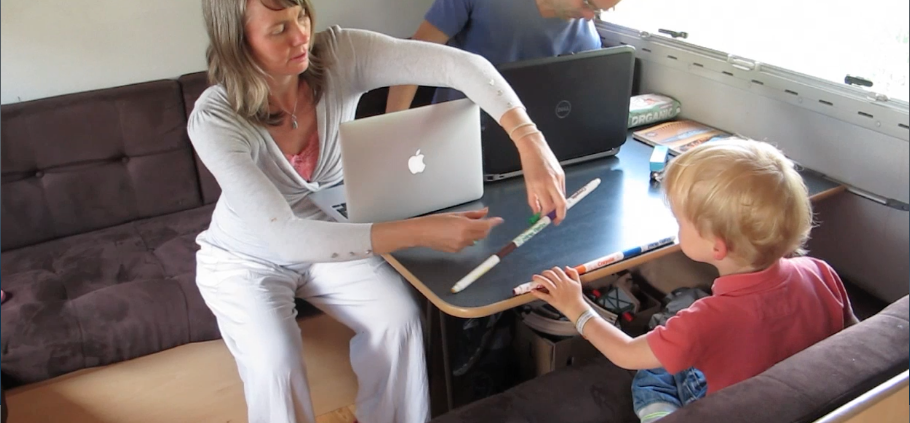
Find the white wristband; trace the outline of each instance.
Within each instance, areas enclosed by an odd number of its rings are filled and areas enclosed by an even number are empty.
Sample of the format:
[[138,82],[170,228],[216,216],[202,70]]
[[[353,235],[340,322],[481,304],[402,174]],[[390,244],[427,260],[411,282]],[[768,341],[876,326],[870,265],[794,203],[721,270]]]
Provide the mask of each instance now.
[[597,317],[593,309],[589,307],[586,311],[581,314],[581,315],[577,320],[575,325],[578,332],[583,335],[583,329],[585,324],[592,318]]

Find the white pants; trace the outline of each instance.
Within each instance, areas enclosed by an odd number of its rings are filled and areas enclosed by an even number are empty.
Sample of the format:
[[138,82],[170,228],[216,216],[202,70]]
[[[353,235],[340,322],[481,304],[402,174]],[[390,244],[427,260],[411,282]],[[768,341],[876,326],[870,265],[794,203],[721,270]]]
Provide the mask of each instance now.
[[429,400],[423,337],[418,307],[401,278],[390,266],[378,257],[349,262],[309,264],[289,268],[241,257],[200,241],[201,249],[197,254],[197,284],[206,303],[215,315],[223,338],[236,361],[243,384],[250,423],[315,423],[302,352],[302,341],[296,320],[295,297],[303,298],[356,332],[350,344],[350,358],[359,386],[356,402],[356,416],[361,423],[422,423],[429,420]]

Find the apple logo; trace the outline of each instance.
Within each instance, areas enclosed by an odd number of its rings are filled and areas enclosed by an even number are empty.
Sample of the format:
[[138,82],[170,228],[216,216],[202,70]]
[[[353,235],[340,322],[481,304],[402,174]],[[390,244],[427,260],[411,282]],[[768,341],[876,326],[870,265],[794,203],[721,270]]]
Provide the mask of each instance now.
[[420,153],[420,150],[417,150],[416,154],[408,159],[408,167],[411,173],[417,175],[415,174],[421,173],[425,170],[424,155]]

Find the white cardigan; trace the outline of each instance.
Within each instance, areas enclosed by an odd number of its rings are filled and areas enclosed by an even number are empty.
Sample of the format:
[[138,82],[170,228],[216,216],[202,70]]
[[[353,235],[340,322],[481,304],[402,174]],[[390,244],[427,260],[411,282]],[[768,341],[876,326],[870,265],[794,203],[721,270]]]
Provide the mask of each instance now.
[[208,88],[197,101],[188,122],[188,133],[196,152],[217,180],[222,190],[209,228],[199,236],[201,240],[243,256],[279,265],[359,259],[372,255],[370,224],[334,223],[307,198],[309,193],[337,184],[343,177],[339,146],[337,142],[339,123],[353,119],[359,99],[364,92],[381,87],[410,84],[449,87],[462,91],[498,122],[504,113],[521,104],[514,92],[489,62],[480,56],[438,44],[398,39],[369,31],[339,28],[335,26],[319,34],[320,52],[328,58],[324,95],[316,107],[320,155],[310,183],[304,180],[292,167],[264,127],[254,125],[234,113],[227,99],[224,87],[217,85]]

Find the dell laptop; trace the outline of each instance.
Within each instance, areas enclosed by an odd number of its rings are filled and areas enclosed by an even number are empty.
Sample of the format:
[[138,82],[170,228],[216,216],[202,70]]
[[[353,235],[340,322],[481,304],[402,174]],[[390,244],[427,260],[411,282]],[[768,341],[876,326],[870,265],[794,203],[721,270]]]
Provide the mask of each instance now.
[[[530,117],[544,135],[557,160],[564,166],[617,154],[626,140],[630,101],[632,91],[635,48],[628,46],[618,46],[556,57],[529,60],[501,65],[498,70],[520,98]],[[514,143],[503,128],[483,112],[482,132],[484,177],[489,181],[521,175],[521,162]]]

